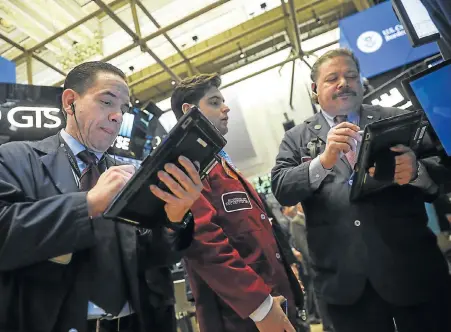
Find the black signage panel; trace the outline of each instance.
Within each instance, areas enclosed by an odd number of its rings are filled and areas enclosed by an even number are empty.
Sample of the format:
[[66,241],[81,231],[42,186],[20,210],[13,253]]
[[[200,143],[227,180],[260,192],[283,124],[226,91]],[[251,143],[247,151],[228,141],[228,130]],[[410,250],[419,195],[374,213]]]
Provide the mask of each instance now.
[[[0,83],[0,144],[12,141],[19,141],[26,140],[31,141],[40,140],[55,134],[65,126],[65,119],[62,111],[61,97],[63,89],[58,87],[36,86],[31,85]],[[124,114],[123,121],[118,137],[108,152],[117,156],[139,160],[144,159],[161,141],[168,134],[159,121],[162,112],[155,104],[150,103],[145,111],[135,107],[132,112]]]
[[53,87],[0,83],[0,144],[11,141],[28,140],[39,140],[45,138],[58,132],[65,124],[63,115],[61,111],[61,100],[62,88]]

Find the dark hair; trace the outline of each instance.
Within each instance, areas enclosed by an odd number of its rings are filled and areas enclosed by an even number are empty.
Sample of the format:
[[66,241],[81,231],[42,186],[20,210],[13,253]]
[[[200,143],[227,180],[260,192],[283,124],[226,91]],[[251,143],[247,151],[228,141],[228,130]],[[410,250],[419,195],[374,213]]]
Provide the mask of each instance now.
[[360,65],[359,61],[352,51],[346,48],[338,48],[329,51],[320,56],[313,65],[311,70],[311,74],[310,77],[312,81],[316,83],[317,80],[319,75],[319,70],[322,64],[328,60],[331,59],[338,57],[345,56],[349,57],[353,60],[356,65],[357,70],[360,74]]
[[[346,48],[338,48],[329,51],[320,56],[313,65],[311,71],[310,77],[312,81],[316,84],[319,75],[319,71],[322,64],[328,60],[332,59],[337,57],[346,56],[352,59],[356,66],[358,73],[360,73],[360,65],[359,61],[352,51]],[[313,103],[318,103],[318,98],[315,90],[311,98]]]
[[193,104],[197,105],[204,96],[207,91],[212,87],[220,88],[221,83],[221,79],[218,73],[212,74],[202,74],[191,77],[186,78],[176,85],[171,97],[171,107],[177,119],[181,118],[183,115],[182,105],[185,103]]
[[71,70],[67,75],[64,84],[64,89],[72,89],[78,93],[78,94],[82,95],[93,85],[96,80],[98,73],[103,72],[114,74],[120,77],[126,82],[126,76],[123,71],[111,64],[105,62],[97,61],[93,61],[91,62],[86,62],[78,65]]

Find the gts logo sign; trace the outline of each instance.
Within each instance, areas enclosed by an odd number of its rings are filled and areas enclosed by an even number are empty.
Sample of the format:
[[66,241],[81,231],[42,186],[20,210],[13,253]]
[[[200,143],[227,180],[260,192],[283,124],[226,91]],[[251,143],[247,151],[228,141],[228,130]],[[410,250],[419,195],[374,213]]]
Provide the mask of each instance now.
[[[59,113],[61,111],[57,108],[49,107],[33,107],[20,106],[12,108],[8,111],[7,115],[7,119],[9,123],[12,127],[19,128],[43,128],[54,129],[60,127],[62,123],[61,119],[55,114]],[[2,120],[2,115],[0,111],[0,120]]]

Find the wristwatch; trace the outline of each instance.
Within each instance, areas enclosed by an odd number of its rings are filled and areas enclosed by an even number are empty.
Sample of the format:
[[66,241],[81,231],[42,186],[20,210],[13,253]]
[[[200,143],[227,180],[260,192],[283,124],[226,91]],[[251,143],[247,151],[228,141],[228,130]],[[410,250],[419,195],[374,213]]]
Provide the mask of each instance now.
[[181,222],[171,222],[166,216],[166,218],[164,226],[174,231],[177,231],[186,229],[190,223],[194,221],[193,215],[192,215],[191,211],[188,211],[183,218]]
[[421,175],[423,174],[423,167],[422,163],[417,161],[417,167],[416,174],[412,180],[410,182],[411,184],[416,182],[420,176]]

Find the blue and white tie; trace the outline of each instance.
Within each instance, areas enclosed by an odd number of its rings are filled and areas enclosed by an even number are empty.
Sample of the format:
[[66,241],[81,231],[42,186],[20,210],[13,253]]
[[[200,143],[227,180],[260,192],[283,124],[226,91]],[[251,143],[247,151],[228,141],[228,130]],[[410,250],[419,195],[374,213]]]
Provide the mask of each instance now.
[[236,168],[231,159],[229,155],[223,150],[222,150],[217,154],[222,158],[231,166],[236,170]]

